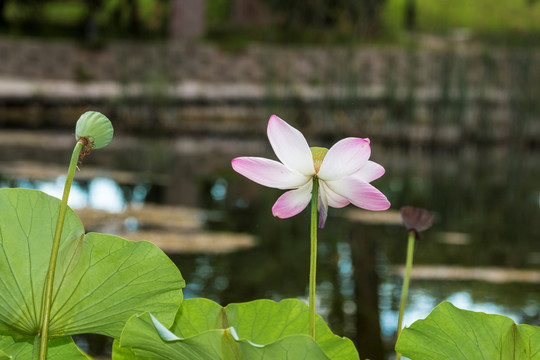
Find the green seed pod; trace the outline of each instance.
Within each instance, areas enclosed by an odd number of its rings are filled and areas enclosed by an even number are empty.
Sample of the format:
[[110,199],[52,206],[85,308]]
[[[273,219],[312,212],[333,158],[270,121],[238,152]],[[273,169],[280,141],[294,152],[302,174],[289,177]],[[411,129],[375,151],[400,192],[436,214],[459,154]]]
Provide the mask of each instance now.
[[84,138],[88,140],[92,149],[99,149],[109,144],[113,137],[114,129],[109,119],[101,113],[93,111],[88,111],[81,115],[76,124],[75,136],[77,140]]

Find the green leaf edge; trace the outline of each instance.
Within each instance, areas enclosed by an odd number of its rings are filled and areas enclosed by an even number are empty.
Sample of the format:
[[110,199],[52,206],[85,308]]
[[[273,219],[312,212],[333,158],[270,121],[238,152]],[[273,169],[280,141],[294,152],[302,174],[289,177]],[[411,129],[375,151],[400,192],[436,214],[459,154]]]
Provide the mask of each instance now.
[[[135,354],[137,351],[130,347],[122,346],[122,340],[124,336],[124,332],[132,320],[138,318],[148,315],[153,323],[155,330],[164,342],[188,341],[209,333],[220,332],[224,335],[226,332],[230,333],[237,333],[233,325],[223,329],[216,328],[203,331],[195,335],[184,337],[182,338],[172,332],[158,321],[149,313],[135,314],[127,321],[123,331],[118,342],[115,341],[115,345],[120,349],[129,349]],[[325,358],[331,360],[324,349],[317,340],[308,335],[307,321],[305,333],[287,335],[265,344],[257,344],[246,338],[241,338],[234,334],[233,337],[238,343],[243,342],[257,348],[266,347],[277,343],[283,340],[298,337],[311,339],[325,356]],[[203,301],[219,307],[224,311],[229,306],[242,306],[243,304],[262,303],[270,303],[274,305],[283,304],[287,302],[297,302],[306,307],[306,321],[307,319],[307,305],[303,302],[297,299],[284,299],[278,302],[266,299],[260,299],[244,303],[232,303],[224,307],[206,298],[193,298],[185,300],[183,303],[193,301]],[[323,319],[317,314],[317,328],[324,326],[331,335],[333,340],[343,340],[348,342],[347,346],[354,350],[356,356],[350,359],[360,359],[356,348],[350,339],[333,334]],[[144,360],[154,358],[145,357],[137,355],[137,359]],[[113,360],[115,359],[115,347],[113,347]],[[165,339],[161,334],[170,339]]]
[[[395,350],[405,356],[420,360],[425,359],[451,359],[436,351],[441,347],[433,338],[433,334],[421,330],[425,322],[433,320],[433,316],[441,312],[445,313],[455,311],[466,317],[475,316],[489,317],[490,319],[508,323],[507,327],[500,329],[499,343],[493,345],[498,347],[500,358],[503,359],[510,355],[512,359],[527,360],[540,360],[540,344],[535,354],[526,354],[531,348],[530,340],[526,345],[518,334],[523,333],[528,336],[536,336],[540,341],[540,327],[525,324],[517,325],[514,320],[506,316],[498,314],[491,314],[461,309],[457,307],[448,301],[444,301],[436,306],[426,318],[415,321],[410,327],[404,328],[399,339],[396,343]],[[418,333],[423,336],[430,342],[430,352],[425,354],[426,357],[421,357],[415,356],[418,351],[418,341],[410,341],[409,337],[416,338]],[[503,348],[503,341],[511,336],[514,340],[513,345],[514,349]],[[486,325],[475,319],[471,319],[467,325],[469,326],[474,325],[482,326]],[[449,340],[455,343],[455,341],[451,336],[447,336]],[[527,350],[522,347],[527,345]],[[482,344],[477,342],[479,346]],[[415,344],[410,346],[407,344]]]
[[[69,353],[70,359],[79,360],[92,360],[93,358],[78,347],[71,336],[63,337],[52,339],[48,342],[48,347],[49,353],[48,358],[54,359],[64,359],[67,353],[58,353],[58,351],[67,350]],[[15,337],[8,335],[0,335],[0,342],[6,347],[5,340],[12,339],[11,344],[14,348],[15,353],[9,353],[5,352],[5,348],[0,351],[0,360],[32,360],[33,344],[34,339],[30,337],[23,337],[19,336]]]
[[[168,330],[161,324],[149,313],[144,313],[139,315],[134,315],[128,322],[128,323],[135,319],[139,319],[143,321],[147,320],[142,318],[149,316],[155,328],[154,329],[165,343],[170,344],[181,342],[188,342],[202,338],[212,334],[220,334],[220,339],[232,339],[241,346],[248,346],[254,349],[261,349],[277,345],[281,342],[291,339],[297,339],[306,340],[313,343],[313,344],[320,353],[320,357],[317,357],[316,360],[331,360],[324,352],[316,341],[307,334],[302,334],[290,335],[280,338],[273,342],[263,345],[254,343],[247,339],[239,338],[233,326],[225,329],[210,329],[189,337],[181,338],[177,336]],[[133,353],[137,358],[133,360],[154,359],[164,359],[165,355],[154,352],[158,357],[148,357],[145,355],[140,355],[141,351],[148,352],[148,350],[143,350],[131,347],[122,347],[121,345],[119,349],[127,349]],[[119,343],[122,344],[122,336]],[[113,359],[115,359],[114,353],[113,351]],[[222,359],[221,355],[218,359]],[[166,338],[163,338],[164,333]],[[114,352],[116,349],[112,348]]]

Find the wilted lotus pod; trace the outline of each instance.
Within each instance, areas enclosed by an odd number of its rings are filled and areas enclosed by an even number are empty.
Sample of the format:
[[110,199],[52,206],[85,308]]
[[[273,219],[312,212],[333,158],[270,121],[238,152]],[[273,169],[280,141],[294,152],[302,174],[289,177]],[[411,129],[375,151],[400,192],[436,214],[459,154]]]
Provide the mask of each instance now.
[[413,230],[418,233],[427,229],[431,227],[434,219],[434,215],[428,211],[424,209],[410,206],[402,207],[400,211],[403,224],[407,227],[408,230]]
[[98,149],[103,147],[110,143],[113,137],[114,129],[109,119],[101,113],[93,111],[88,111],[81,115],[76,124],[75,136],[78,142],[81,138],[86,140],[91,149]]

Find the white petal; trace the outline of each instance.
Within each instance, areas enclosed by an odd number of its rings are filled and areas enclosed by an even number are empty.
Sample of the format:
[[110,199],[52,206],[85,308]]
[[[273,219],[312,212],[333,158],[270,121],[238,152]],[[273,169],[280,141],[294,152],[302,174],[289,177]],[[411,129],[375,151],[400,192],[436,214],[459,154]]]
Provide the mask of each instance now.
[[312,153],[305,138],[302,133],[275,115],[271,115],[267,130],[268,137],[272,147],[276,155],[281,162],[289,168],[305,175],[311,176],[315,174]]
[[379,211],[389,209],[390,204],[385,195],[380,192],[380,191],[370,184],[356,179],[352,177],[348,177],[343,179],[331,181],[327,181],[326,183],[331,190],[342,196],[347,198],[351,203],[358,207],[369,210]]
[[324,180],[336,180],[350,175],[354,173],[366,163],[369,158],[371,152],[369,144],[369,139],[355,138],[347,138],[339,141],[330,148],[325,156],[318,173],[318,177]]
[[311,199],[312,181],[309,181],[308,183],[297,189],[288,191],[279,197],[272,209],[273,215],[280,218],[288,218],[296,215],[306,208],[309,203]]
[[320,180],[319,182],[320,186],[320,192],[324,194],[327,199],[328,206],[336,208],[341,208],[347,206],[350,202],[348,199],[338,194],[329,188],[325,181]]
[[384,167],[379,164],[372,161],[367,161],[360,169],[353,174],[351,176],[357,179],[368,183],[377,179],[381,177],[385,172]]
[[254,157],[240,157],[232,160],[232,166],[234,170],[251,180],[262,185],[274,188],[283,189],[289,189],[301,186],[307,183],[312,178],[292,171],[282,164],[276,161],[264,158]]

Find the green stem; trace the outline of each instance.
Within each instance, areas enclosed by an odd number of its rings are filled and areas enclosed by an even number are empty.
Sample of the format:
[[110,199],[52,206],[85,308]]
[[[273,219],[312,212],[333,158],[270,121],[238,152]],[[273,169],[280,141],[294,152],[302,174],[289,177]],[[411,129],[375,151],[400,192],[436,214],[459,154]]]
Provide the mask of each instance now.
[[[413,261],[414,249],[416,234],[414,230],[409,231],[408,244],[406,263],[406,267],[402,290],[400,308],[399,313],[397,333],[397,338],[398,340],[401,333],[403,317],[405,309],[407,299],[408,295],[409,284],[411,272]],[[396,360],[401,359],[401,354],[396,352]]]
[[317,233],[318,221],[317,217],[318,213],[318,181],[315,177],[313,180],[311,207],[311,245],[310,268],[309,293],[309,332],[312,337],[315,338],[315,322],[316,318],[315,313],[316,281],[317,250]]
[[32,355],[32,360],[38,360],[39,358],[39,353],[40,341],[41,339],[38,333],[34,337],[34,343]]
[[60,244],[65,215],[67,210],[67,203],[74,175],[81,150],[86,146],[83,142],[79,141],[75,146],[72,155],[66,179],[58,217],[52,246],[49,266],[46,280],[43,307],[42,310],[42,326],[40,334],[41,337],[39,355],[39,360],[46,360],[47,356],[47,349],[49,330],[50,314],[51,310],[54,275]]

